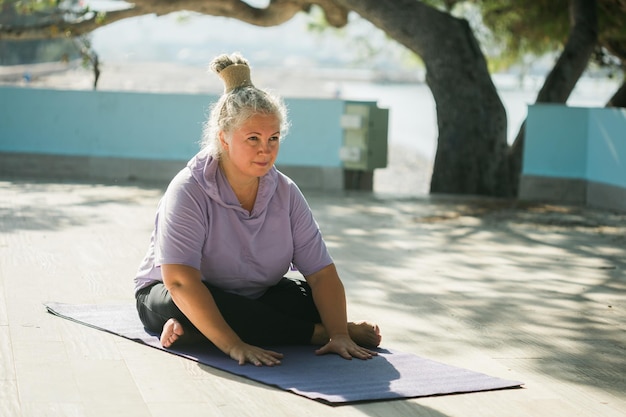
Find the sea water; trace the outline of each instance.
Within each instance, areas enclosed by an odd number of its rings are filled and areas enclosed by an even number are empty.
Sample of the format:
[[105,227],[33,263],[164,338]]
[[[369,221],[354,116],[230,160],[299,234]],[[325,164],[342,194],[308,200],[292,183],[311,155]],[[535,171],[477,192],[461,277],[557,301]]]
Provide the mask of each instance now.
[[[388,138],[390,145],[399,145],[416,151],[432,162],[436,152],[438,131],[436,113],[436,104],[428,86],[424,84],[405,84],[358,82],[340,82],[337,91],[343,99],[376,101],[380,107],[389,109],[389,123]],[[527,114],[527,108],[534,103],[543,79],[537,78],[525,81],[522,85],[511,76],[495,75],[493,79],[507,114],[507,138],[509,143],[513,142]],[[568,106],[603,107],[619,86],[618,80],[582,78],[568,100]]]

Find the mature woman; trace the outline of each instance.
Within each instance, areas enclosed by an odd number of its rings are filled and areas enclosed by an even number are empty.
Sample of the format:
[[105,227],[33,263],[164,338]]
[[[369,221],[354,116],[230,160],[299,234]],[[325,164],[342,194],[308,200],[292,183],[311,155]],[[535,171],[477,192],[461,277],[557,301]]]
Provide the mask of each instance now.
[[[138,314],[148,330],[161,333],[161,342],[164,347],[205,338],[239,363],[272,366],[280,363],[283,354],[260,347],[285,344],[320,344],[317,354],[336,353],[347,359],[353,358],[368,359],[377,353],[367,348],[379,346],[381,338],[378,327],[369,323],[347,323],[344,289],[309,207],[297,186],[274,167],[281,140],[288,128],[286,109],[281,99],[255,87],[251,82],[249,64],[240,54],[218,56],[209,67],[224,80],[225,92],[213,107],[205,128],[203,148],[172,181],[159,204],[149,249],[135,278],[135,286]],[[283,276],[294,265],[307,281],[291,280]]]

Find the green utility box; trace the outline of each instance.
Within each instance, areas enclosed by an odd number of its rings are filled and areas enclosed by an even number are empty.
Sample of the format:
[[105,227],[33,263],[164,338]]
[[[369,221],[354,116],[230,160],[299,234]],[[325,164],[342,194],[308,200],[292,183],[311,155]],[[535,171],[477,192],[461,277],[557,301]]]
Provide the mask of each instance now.
[[388,144],[388,126],[389,110],[380,108],[373,102],[354,102],[346,101],[344,113],[341,118],[341,126],[343,130],[343,145],[340,151],[340,157],[346,170],[371,171],[377,168],[383,168],[387,166]]
[[340,157],[344,170],[344,189],[373,190],[373,174],[375,168],[383,168],[387,166],[388,146],[388,122],[389,110],[377,107],[375,102],[356,102],[346,101],[343,115],[341,117],[341,125],[343,132],[343,142],[340,152]]

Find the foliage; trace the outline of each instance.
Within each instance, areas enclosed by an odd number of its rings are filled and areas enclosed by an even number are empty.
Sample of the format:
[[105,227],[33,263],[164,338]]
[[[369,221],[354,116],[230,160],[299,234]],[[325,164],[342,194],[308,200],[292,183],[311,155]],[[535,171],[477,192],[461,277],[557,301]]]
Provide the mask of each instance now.
[[79,16],[90,12],[89,7],[82,7],[80,0],[0,0],[0,6],[3,12],[13,16],[20,16],[24,18],[30,17],[32,22],[39,19],[44,20],[53,16],[60,17],[66,20],[71,20],[73,16]]
[[[506,61],[513,63],[521,61],[527,56],[540,56],[550,52],[560,51],[567,38],[570,29],[569,0],[472,0],[480,8],[484,23],[490,30],[496,39],[504,45],[501,57]],[[622,0],[598,0],[599,45],[604,48],[604,53],[596,52],[596,57],[605,57],[596,63],[616,63],[615,59],[606,59],[607,54],[612,54],[618,57],[622,62],[626,61],[626,54],[622,55],[617,49],[614,45],[621,45],[626,53],[626,3]],[[615,47],[606,49],[608,44]]]
[[12,7],[15,12],[23,15],[32,14],[38,12],[43,12],[48,11],[54,9],[58,7],[57,0],[0,0],[0,7]]

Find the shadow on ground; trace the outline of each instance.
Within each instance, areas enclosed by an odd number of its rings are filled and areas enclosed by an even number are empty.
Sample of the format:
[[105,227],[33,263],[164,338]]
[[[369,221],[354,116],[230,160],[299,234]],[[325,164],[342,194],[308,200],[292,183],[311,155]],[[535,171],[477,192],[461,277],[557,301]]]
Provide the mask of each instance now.
[[618,395],[626,391],[626,327],[624,317],[626,294],[626,214],[586,208],[497,200],[446,197],[434,198],[399,199],[354,193],[341,197],[313,196],[311,204],[334,256],[347,281],[352,300],[365,305],[394,310],[407,319],[409,338],[416,340],[441,340],[442,329],[459,343],[441,343],[442,348],[462,349],[464,344],[482,349],[508,366],[532,368],[535,372],[565,381],[596,387]]

